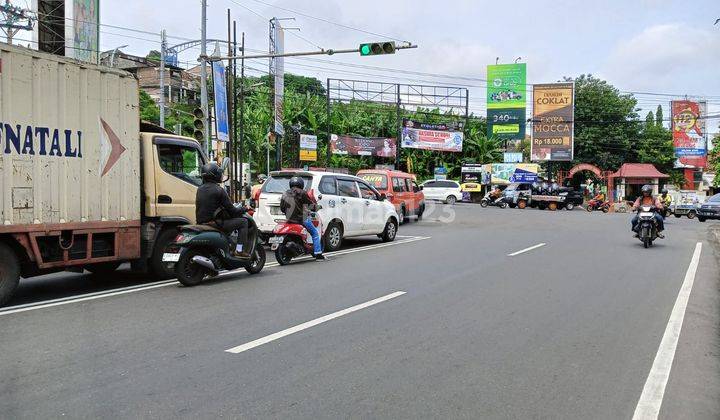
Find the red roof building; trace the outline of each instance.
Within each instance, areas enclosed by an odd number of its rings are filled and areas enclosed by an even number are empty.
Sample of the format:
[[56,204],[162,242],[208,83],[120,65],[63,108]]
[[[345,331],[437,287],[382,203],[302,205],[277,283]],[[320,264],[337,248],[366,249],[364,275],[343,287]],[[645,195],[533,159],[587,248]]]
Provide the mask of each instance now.
[[624,163],[618,171],[611,175],[614,178],[632,178],[655,179],[662,179],[669,178],[669,175],[662,173],[656,169],[654,165],[641,163]]
[[636,163],[624,163],[621,168],[610,176],[614,182],[614,196],[615,200],[634,200],[640,193],[640,189],[643,185],[648,184],[653,186],[654,194],[659,194],[660,180],[669,178],[669,175],[663,173],[657,170],[654,165],[650,164]]

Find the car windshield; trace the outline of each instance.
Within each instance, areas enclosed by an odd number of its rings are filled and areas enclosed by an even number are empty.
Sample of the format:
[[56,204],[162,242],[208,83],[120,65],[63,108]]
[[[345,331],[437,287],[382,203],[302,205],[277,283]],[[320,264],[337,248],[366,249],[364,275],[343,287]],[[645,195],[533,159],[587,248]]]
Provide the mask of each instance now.
[[387,176],[383,174],[367,173],[358,176],[370,184],[377,189],[384,190],[388,188],[388,183]]
[[[265,193],[276,193],[281,194],[289,189],[289,182],[293,175],[279,175],[277,176],[270,176],[263,185],[261,192]],[[304,179],[304,189],[307,191],[310,187],[312,179],[313,178],[304,176],[300,178]]]

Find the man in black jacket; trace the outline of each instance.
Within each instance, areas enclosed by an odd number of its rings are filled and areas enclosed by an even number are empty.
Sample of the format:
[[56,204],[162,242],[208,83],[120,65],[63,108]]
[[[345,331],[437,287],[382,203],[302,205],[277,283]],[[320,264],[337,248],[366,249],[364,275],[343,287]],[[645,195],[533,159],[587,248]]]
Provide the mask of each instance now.
[[290,179],[289,184],[289,189],[282,195],[280,203],[281,210],[285,213],[288,222],[303,225],[310,234],[313,240],[313,255],[316,260],[320,261],[325,260],[322,251],[322,244],[319,231],[314,225],[310,216],[310,212],[319,210],[316,200],[307,193],[304,189],[304,182],[302,178],[295,176]]
[[217,228],[228,234],[237,230],[238,234],[237,245],[235,251],[237,256],[244,257],[249,257],[249,253],[242,251],[247,239],[248,223],[246,219],[242,217],[247,210],[243,208],[238,208],[234,206],[224,188],[219,185],[223,180],[223,170],[216,163],[212,162],[204,165],[201,169],[203,184],[198,188],[196,196],[196,219],[198,224],[206,224]]

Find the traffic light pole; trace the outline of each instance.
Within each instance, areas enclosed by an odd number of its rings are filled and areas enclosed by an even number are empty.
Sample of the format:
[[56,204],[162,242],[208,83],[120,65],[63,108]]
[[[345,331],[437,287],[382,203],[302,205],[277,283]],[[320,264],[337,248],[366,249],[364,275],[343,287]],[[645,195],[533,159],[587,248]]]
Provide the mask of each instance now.
[[[243,59],[277,58],[282,57],[314,56],[315,55],[330,55],[352,53],[360,53],[360,48],[346,49],[324,49],[317,51],[297,52],[278,54],[266,54],[246,55]],[[200,59],[208,61],[237,60],[243,58],[243,57],[222,56],[216,57],[210,57],[205,55],[201,55]],[[408,45],[402,45],[394,47],[396,50],[417,48],[419,46],[412,44]]]

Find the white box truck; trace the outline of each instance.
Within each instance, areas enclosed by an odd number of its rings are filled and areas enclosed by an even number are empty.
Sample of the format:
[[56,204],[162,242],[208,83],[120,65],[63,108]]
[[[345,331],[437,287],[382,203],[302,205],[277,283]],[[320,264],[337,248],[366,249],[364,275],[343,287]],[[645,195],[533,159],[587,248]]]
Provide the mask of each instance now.
[[123,262],[132,262],[135,269],[150,269],[159,278],[169,278],[173,274],[162,264],[162,254],[167,244],[175,238],[178,225],[195,222],[195,192],[201,181],[199,170],[206,158],[198,142],[191,138],[181,137],[139,120],[139,93],[137,80],[129,73],[0,43],[0,239],[0,306],[10,299],[20,279],[61,270],[87,270],[96,273],[112,271]]

